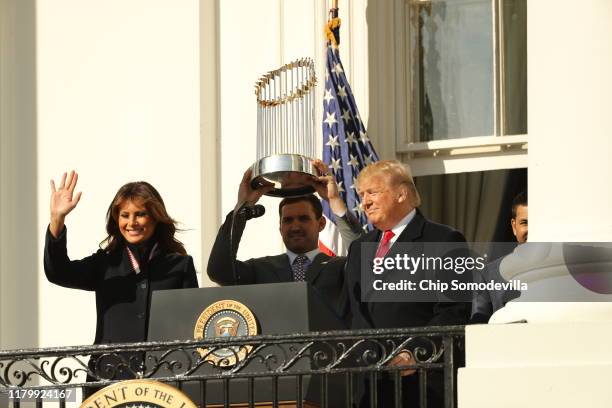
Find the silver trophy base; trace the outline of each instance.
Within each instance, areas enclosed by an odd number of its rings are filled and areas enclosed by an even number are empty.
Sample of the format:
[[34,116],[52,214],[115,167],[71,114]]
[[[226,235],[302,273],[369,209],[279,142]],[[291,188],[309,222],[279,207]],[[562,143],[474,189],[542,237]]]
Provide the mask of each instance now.
[[252,171],[251,186],[255,189],[270,184],[274,185],[274,189],[265,194],[276,197],[290,197],[301,196],[313,193],[312,181],[317,176],[317,171],[311,159],[297,154],[277,154],[260,159],[252,165]]

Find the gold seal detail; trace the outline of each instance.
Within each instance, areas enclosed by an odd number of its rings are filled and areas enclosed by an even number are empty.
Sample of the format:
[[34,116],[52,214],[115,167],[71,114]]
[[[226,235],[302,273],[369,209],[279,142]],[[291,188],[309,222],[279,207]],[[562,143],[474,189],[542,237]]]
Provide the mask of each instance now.
[[[194,339],[203,339],[258,335],[258,330],[257,323],[254,315],[245,305],[237,301],[231,300],[222,300],[214,303],[207,307],[200,315],[196,322],[194,329]],[[217,347],[205,348],[198,348],[198,352],[206,361],[210,361],[220,366],[229,367],[244,359],[252,349],[252,346],[246,345],[221,348]]]
[[106,387],[91,396],[81,404],[80,408],[98,408],[102,407],[107,408],[141,407],[146,408],[197,408],[195,404],[183,393],[179,390],[169,385],[157,381],[149,380],[126,380]]

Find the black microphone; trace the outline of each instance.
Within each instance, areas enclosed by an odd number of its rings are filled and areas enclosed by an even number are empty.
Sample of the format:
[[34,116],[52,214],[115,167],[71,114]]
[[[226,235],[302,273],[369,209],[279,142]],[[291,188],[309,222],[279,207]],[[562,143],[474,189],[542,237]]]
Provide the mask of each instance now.
[[263,216],[265,213],[265,208],[263,205],[257,204],[258,205],[250,206],[246,206],[241,208],[238,212],[240,215],[244,216],[246,220]]

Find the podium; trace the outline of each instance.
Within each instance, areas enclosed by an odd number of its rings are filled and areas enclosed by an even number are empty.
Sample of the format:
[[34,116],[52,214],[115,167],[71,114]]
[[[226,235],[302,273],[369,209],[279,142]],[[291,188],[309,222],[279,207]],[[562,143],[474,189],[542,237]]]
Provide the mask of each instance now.
[[[333,307],[325,302],[317,290],[306,282],[288,282],[282,283],[230,286],[207,288],[169,290],[157,291],[152,293],[148,341],[163,341],[194,338],[194,330],[199,317],[206,308],[218,301],[229,300],[240,302],[252,312],[257,322],[258,333],[262,335],[274,335],[346,329]],[[253,394],[256,405],[264,407],[273,399],[274,387],[278,393],[278,401],[288,402],[286,407],[295,406],[297,387],[296,376],[279,376],[275,386],[271,377],[255,377],[253,384]],[[203,393],[200,383],[185,383],[183,389],[195,401],[201,400],[201,396],[205,395],[206,407],[223,406],[224,396],[224,380],[208,379]],[[302,398],[305,407],[315,407],[320,406],[322,381],[319,375],[304,375],[302,379]],[[229,398],[231,406],[245,406],[248,401],[248,378],[234,378],[229,381]],[[328,375],[327,388],[336,392],[328,393],[328,406],[344,406],[344,378],[339,375]],[[252,362],[239,371],[244,374],[267,371],[264,362],[259,365]],[[292,370],[311,370],[311,360],[303,357],[292,366]],[[196,374],[204,374],[220,371],[205,364]],[[156,375],[161,377],[170,375],[168,371],[160,370]],[[317,352],[314,348],[311,353]]]

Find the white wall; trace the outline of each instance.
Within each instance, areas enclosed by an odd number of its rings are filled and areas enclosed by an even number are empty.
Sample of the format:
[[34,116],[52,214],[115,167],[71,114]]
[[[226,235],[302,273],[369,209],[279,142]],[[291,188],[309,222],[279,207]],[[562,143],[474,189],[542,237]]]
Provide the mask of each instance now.
[[[37,5],[38,167],[36,185],[38,196],[38,232],[41,237],[48,222],[49,178],[58,178],[64,170],[79,170],[79,191],[83,191],[81,202],[67,219],[69,256],[79,258],[93,253],[104,236],[104,219],[107,208],[118,187],[129,181],[148,180],[162,193],[169,212],[187,231],[179,236],[195,259],[196,269],[201,272],[200,217],[199,57],[198,4],[197,0],[105,0],[39,0]],[[62,288],[46,282],[39,258],[40,314],[40,346],[92,343],[95,329],[94,294]],[[42,253],[43,241],[39,240],[38,254]]]
[[[591,0],[586,7],[575,7],[572,1],[541,0],[528,2],[528,63],[529,195],[530,241],[610,241],[612,237],[612,186],[612,165],[609,157],[612,152],[610,113],[612,57],[610,51],[612,44],[612,4],[607,0]],[[600,339],[607,338],[610,328],[610,303],[545,303],[511,302],[492,317],[496,323],[513,322],[526,318],[527,324],[467,326],[466,331],[466,368],[459,369],[458,400],[460,408],[490,406],[493,398],[499,407],[571,407],[581,404],[591,407],[610,407],[612,397],[609,388],[598,380],[609,377],[612,370],[611,357],[596,349]]]

